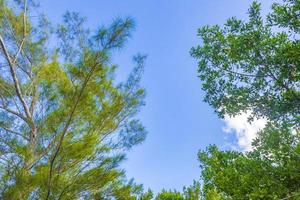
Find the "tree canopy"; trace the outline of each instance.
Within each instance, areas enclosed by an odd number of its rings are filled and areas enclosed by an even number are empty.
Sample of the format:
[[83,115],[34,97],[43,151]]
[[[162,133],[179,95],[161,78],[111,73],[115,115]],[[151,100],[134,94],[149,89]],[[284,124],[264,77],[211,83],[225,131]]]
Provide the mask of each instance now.
[[52,25],[44,14],[37,15],[38,3],[33,0],[0,0],[0,199],[9,200],[37,199],[54,200],[84,199],[99,200],[227,200],[259,199],[266,200],[300,199],[300,44],[299,40],[300,28],[300,0],[284,0],[280,3],[273,3],[271,11],[265,18],[261,14],[260,4],[254,0],[248,11],[249,20],[240,20],[235,17],[228,19],[224,26],[204,26],[198,30],[198,35],[203,41],[191,49],[191,54],[198,62],[198,72],[205,95],[204,101],[211,105],[221,118],[225,116],[237,116],[242,113],[250,112],[249,123],[255,118],[265,118],[267,123],[264,129],[259,131],[252,145],[252,150],[248,152],[221,149],[214,145],[208,146],[206,150],[200,150],[198,154],[201,171],[201,179],[181,191],[165,189],[155,194],[150,190],[144,192],[142,186],[126,178],[124,170],[120,169],[119,165],[125,158],[126,152],[134,146],[144,141],[147,133],[137,116],[144,103],[145,91],[140,85],[146,56],[138,54],[133,57],[133,68],[126,81],[120,82],[116,77],[118,66],[112,62],[113,56],[127,44],[135,25],[131,18],[117,18],[109,25],[93,30],[86,27],[86,20],[77,13],[67,11],[59,25]]
[[201,189],[200,182],[194,180],[193,184],[192,185],[183,187],[183,191],[181,192],[174,190],[163,190],[156,195],[155,200],[198,200],[202,199],[202,193]]
[[[204,184],[203,190],[206,195],[213,191],[220,195],[221,199],[282,199],[286,198],[291,199],[297,199],[300,194],[300,178],[299,174],[300,160],[300,133],[292,134],[290,128],[286,126],[279,128],[269,125],[266,129],[261,132],[258,137],[254,140],[253,145],[254,150],[250,152],[244,153],[233,151],[221,151],[215,146],[211,146],[205,151],[199,151],[199,159],[201,163],[202,177]],[[293,198],[294,194],[297,197]]]
[[144,140],[146,132],[141,123],[135,117],[144,102],[145,91],[139,84],[143,70],[145,56],[137,55],[132,59],[136,66],[125,82],[118,83],[113,76],[118,67],[111,62],[112,54],[124,46],[134,27],[134,21],[129,18],[117,18],[109,27],[102,27],[95,31],[85,28],[85,20],[76,13],[68,12],[64,15],[62,23],[57,26],[52,26],[44,15],[32,17],[38,8],[36,3],[30,0],[18,1],[12,1],[0,0],[0,143],[0,199],[7,199],[124,199],[136,198],[132,195],[141,191],[141,186],[126,181],[123,170],[119,169],[118,165],[124,158],[124,152]]
[[253,150],[249,152],[223,151],[214,145],[210,146],[205,150],[201,150],[198,155],[202,171],[204,199],[210,199],[212,193],[218,199],[299,199],[300,193],[299,161],[300,155],[300,84],[300,53],[299,30],[300,20],[299,15],[300,1],[286,0],[281,3],[274,3],[270,14],[264,19],[260,12],[260,5],[255,0],[248,11],[249,20],[245,21],[234,18],[230,18],[224,26],[205,26],[199,29],[198,34],[203,40],[203,44],[192,48],[191,55],[199,61],[199,75],[203,84],[203,88],[206,93],[204,100],[210,104],[221,117],[225,115],[236,116],[244,112],[251,112],[249,123],[254,118],[265,118],[268,122],[265,129],[261,130],[252,144]]
[[283,4],[273,3],[272,12],[268,15],[266,20],[261,16],[260,9],[260,4],[255,1],[248,11],[249,21],[240,20],[234,17],[230,18],[222,28],[218,25],[212,26],[204,26],[198,30],[198,34],[203,40],[203,44],[192,48],[191,52],[192,56],[199,60],[199,76],[203,82],[203,90],[206,91],[205,101],[215,108],[222,118],[225,114],[232,116],[243,112],[252,111],[252,117],[265,117],[274,121],[288,121],[291,125],[299,127],[300,101],[300,62],[299,23],[299,9],[300,5],[299,1],[287,0]]

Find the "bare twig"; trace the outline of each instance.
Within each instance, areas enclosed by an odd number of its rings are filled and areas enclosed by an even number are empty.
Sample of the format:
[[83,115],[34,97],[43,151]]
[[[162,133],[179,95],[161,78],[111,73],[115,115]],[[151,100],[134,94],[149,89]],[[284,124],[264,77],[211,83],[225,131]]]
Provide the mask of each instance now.
[[32,121],[31,114],[30,114],[28,106],[23,97],[21,90],[19,81],[16,74],[16,69],[14,63],[13,63],[6,47],[3,39],[1,35],[0,36],[0,45],[2,49],[9,64],[11,74],[13,79],[14,85],[17,95],[21,102],[25,112],[26,116]]
[[4,110],[18,117],[27,123],[28,123],[28,119],[20,113],[18,113],[18,112],[11,109],[7,107],[0,105],[0,109]]
[[27,33],[26,35],[27,29],[26,15],[27,11],[27,0],[24,0],[24,6],[23,21],[23,38],[18,50],[13,61],[13,64],[15,64],[17,60],[18,56],[21,52],[23,48],[24,42],[25,44],[26,37]]
[[26,140],[29,141],[29,138],[28,138],[19,132],[15,131],[3,126],[0,126],[0,128],[4,129],[6,131],[14,134],[21,137]]

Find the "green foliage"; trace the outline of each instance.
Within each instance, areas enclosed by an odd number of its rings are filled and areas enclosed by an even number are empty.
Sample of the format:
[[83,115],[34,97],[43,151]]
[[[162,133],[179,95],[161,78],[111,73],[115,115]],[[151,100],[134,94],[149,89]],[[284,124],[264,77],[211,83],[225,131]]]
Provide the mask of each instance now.
[[260,13],[260,4],[254,2],[248,11],[249,17],[249,21],[245,22],[231,17],[223,27],[217,25],[212,27],[204,26],[198,30],[198,34],[203,40],[203,45],[192,48],[191,52],[192,56],[199,60],[199,75],[203,83],[203,88],[206,92],[205,101],[214,107],[222,118],[224,114],[235,115],[247,111],[252,111],[252,117],[265,117],[271,120],[278,121],[289,121],[292,126],[299,126],[300,100],[299,82],[300,80],[300,59],[299,26],[299,1],[284,1],[284,4],[277,3],[273,5],[273,12],[268,15],[268,20],[264,21]]
[[156,195],[156,200],[198,200],[202,199],[211,200],[278,199],[299,199],[300,195],[300,133],[299,128],[300,98],[299,83],[300,79],[299,28],[300,21],[299,16],[300,6],[299,1],[287,0],[282,4],[274,3],[272,7],[273,11],[267,17],[266,23],[260,15],[260,4],[254,2],[248,12],[250,21],[246,22],[233,18],[229,19],[224,27],[216,26],[205,26],[199,29],[198,35],[203,39],[203,45],[192,48],[191,54],[199,60],[199,75],[203,83],[203,88],[206,92],[205,101],[212,105],[221,117],[225,115],[234,116],[247,111],[252,111],[252,115],[249,119],[264,117],[269,121],[265,129],[261,130],[252,145],[253,151],[243,153],[235,151],[222,151],[212,144],[205,150],[199,152],[198,156],[201,164],[203,187],[201,188],[199,182],[194,182],[193,186],[185,187],[182,193],[175,190],[163,190]]
[[201,187],[199,182],[194,180],[193,183],[193,185],[186,187],[183,188],[183,195],[185,200],[200,200],[202,196],[202,194]]
[[157,195],[155,198],[155,200],[198,200],[203,199],[202,196],[202,194],[200,184],[198,181],[194,181],[193,184],[193,185],[186,187],[186,185],[183,189],[183,192],[181,192],[174,190],[163,190],[159,193]]
[[300,153],[299,149],[300,145],[300,132],[291,132],[290,128],[286,125],[280,128],[273,124],[269,124],[266,129],[261,132],[258,137],[253,143],[254,150],[245,154],[232,151],[221,151],[215,146],[211,146],[205,151],[199,151],[199,159],[201,163],[203,182],[204,180],[204,191],[207,195],[211,191],[215,191],[221,194],[226,199],[281,199],[292,195],[299,194],[300,190],[300,178],[298,170],[300,166]]
[[206,92],[205,101],[212,105],[221,117],[225,115],[234,116],[247,111],[251,111],[252,115],[249,119],[264,117],[268,120],[266,128],[260,131],[257,137],[253,142],[253,150],[245,153],[233,151],[221,151],[215,146],[210,146],[204,151],[200,151],[198,156],[201,163],[204,199],[299,199],[300,193],[299,161],[300,134],[299,136],[300,115],[300,69],[299,16],[300,6],[299,1],[288,0],[273,4],[271,13],[267,16],[267,20],[263,20],[260,13],[260,4],[255,1],[248,11],[249,21],[245,22],[234,18],[229,19],[223,27],[217,26],[207,26],[200,28],[198,34],[203,40],[203,45],[192,48],[191,54],[199,60],[199,76],[203,83],[203,88]]
[[170,191],[164,190],[162,191],[156,196],[155,200],[184,200],[184,199],[181,193],[174,190],[175,191],[168,190]]
[[141,195],[140,196],[139,200],[149,200],[153,199],[153,193],[149,188],[149,190]]
[[4,0],[0,0],[0,64],[0,153],[0,199],[125,199],[150,198],[151,192],[141,194],[142,186],[126,181],[124,173],[118,166],[125,156],[124,152],[133,146],[142,142],[145,138],[146,132],[142,124],[135,117],[144,103],[145,91],[139,85],[144,65],[145,56],[137,55],[133,60],[136,66],[125,82],[117,83],[114,77],[117,67],[111,63],[111,58],[114,52],[124,46],[134,27],[134,21],[129,18],[115,20],[109,27],[102,27],[93,33],[84,27],[85,20],[76,13],[67,12],[64,16],[63,22],[54,28],[45,17],[41,16],[31,19],[32,13],[36,13],[36,4],[30,0],[10,2]]
[[270,24],[291,30],[290,33],[294,33],[299,34],[300,30],[299,12],[300,8],[300,2],[297,0],[284,0],[284,4],[274,3],[272,7],[274,12],[269,15],[268,18]]

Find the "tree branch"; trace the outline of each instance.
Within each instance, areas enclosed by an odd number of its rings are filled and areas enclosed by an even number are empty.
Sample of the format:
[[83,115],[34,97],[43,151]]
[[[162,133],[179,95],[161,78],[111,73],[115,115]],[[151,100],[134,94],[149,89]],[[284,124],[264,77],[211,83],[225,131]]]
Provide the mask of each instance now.
[[4,106],[0,105],[0,109],[4,110],[18,117],[27,123],[29,123],[27,118],[22,115],[22,114],[8,108]]
[[5,131],[10,132],[16,135],[21,137],[26,140],[29,141],[29,138],[28,138],[19,132],[15,131],[3,126],[0,126],[0,128],[4,129]]
[[0,36],[0,45],[2,49],[9,64],[11,74],[13,79],[14,85],[16,92],[17,95],[21,102],[24,109],[25,113],[29,120],[26,120],[31,122],[31,125],[33,125],[33,122],[32,117],[30,113],[29,108],[23,97],[21,90],[19,81],[16,74],[15,64],[13,63],[6,47],[3,39],[1,35]]
[[[46,200],[48,200],[50,196],[51,190],[51,182],[54,164],[59,152],[63,141],[67,131],[73,119],[74,114],[80,101],[82,95],[89,81],[92,76],[95,69],[98,65],[100,63],[94,63],[96,64],[92,66],[91,70],[85,79],[82,87],[79,92],[78,96],[72,109],[70,115],[62,132],[61,135],[58,145],[54,154],[50,162],[49,180],[48,183],[48,190],[46,198]],[[97,60],[96,58],[95,60]]]
[[27,5],[27,0],[24,0],[24,6],[23,21],[23,38],[19,48],[17,52],[13,61],[13,64],[15,64],[17,60],[18,55],[21,53],[22,49],[26,39],[27,26],[26,21]]

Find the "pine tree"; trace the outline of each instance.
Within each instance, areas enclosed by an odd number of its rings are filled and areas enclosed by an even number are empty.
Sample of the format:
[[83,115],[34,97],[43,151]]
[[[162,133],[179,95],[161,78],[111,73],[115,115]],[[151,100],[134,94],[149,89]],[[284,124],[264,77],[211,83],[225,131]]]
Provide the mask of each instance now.
[[114,77],[117,66],[111,63],[112,53],[122,48],[129,37],[134,26],[133,20],[129,18],[117,19],[108,27],[101,27],[93,34],[84,25],[85,19],[74,13],[68,12],[64,15],[63,22],[57,27],[53,27],[44,15],[34,16],[38,8],[37,4],[30,0],[20,0],[12,1],[0,0],[0,132],[0,199],[109,199],[113,198],[122,199],[134,198],[132,194],[141,190],[141,187],[125,180],[124,172],[118,168],[118,164],[123,160],[125,151],[144,140],[146,133],[145,129],[135,117],[144,102],[145,92],[139,85],[143,70],[145,57],[140,55],[133,57],[136,65],[126,82],[117,83]]

